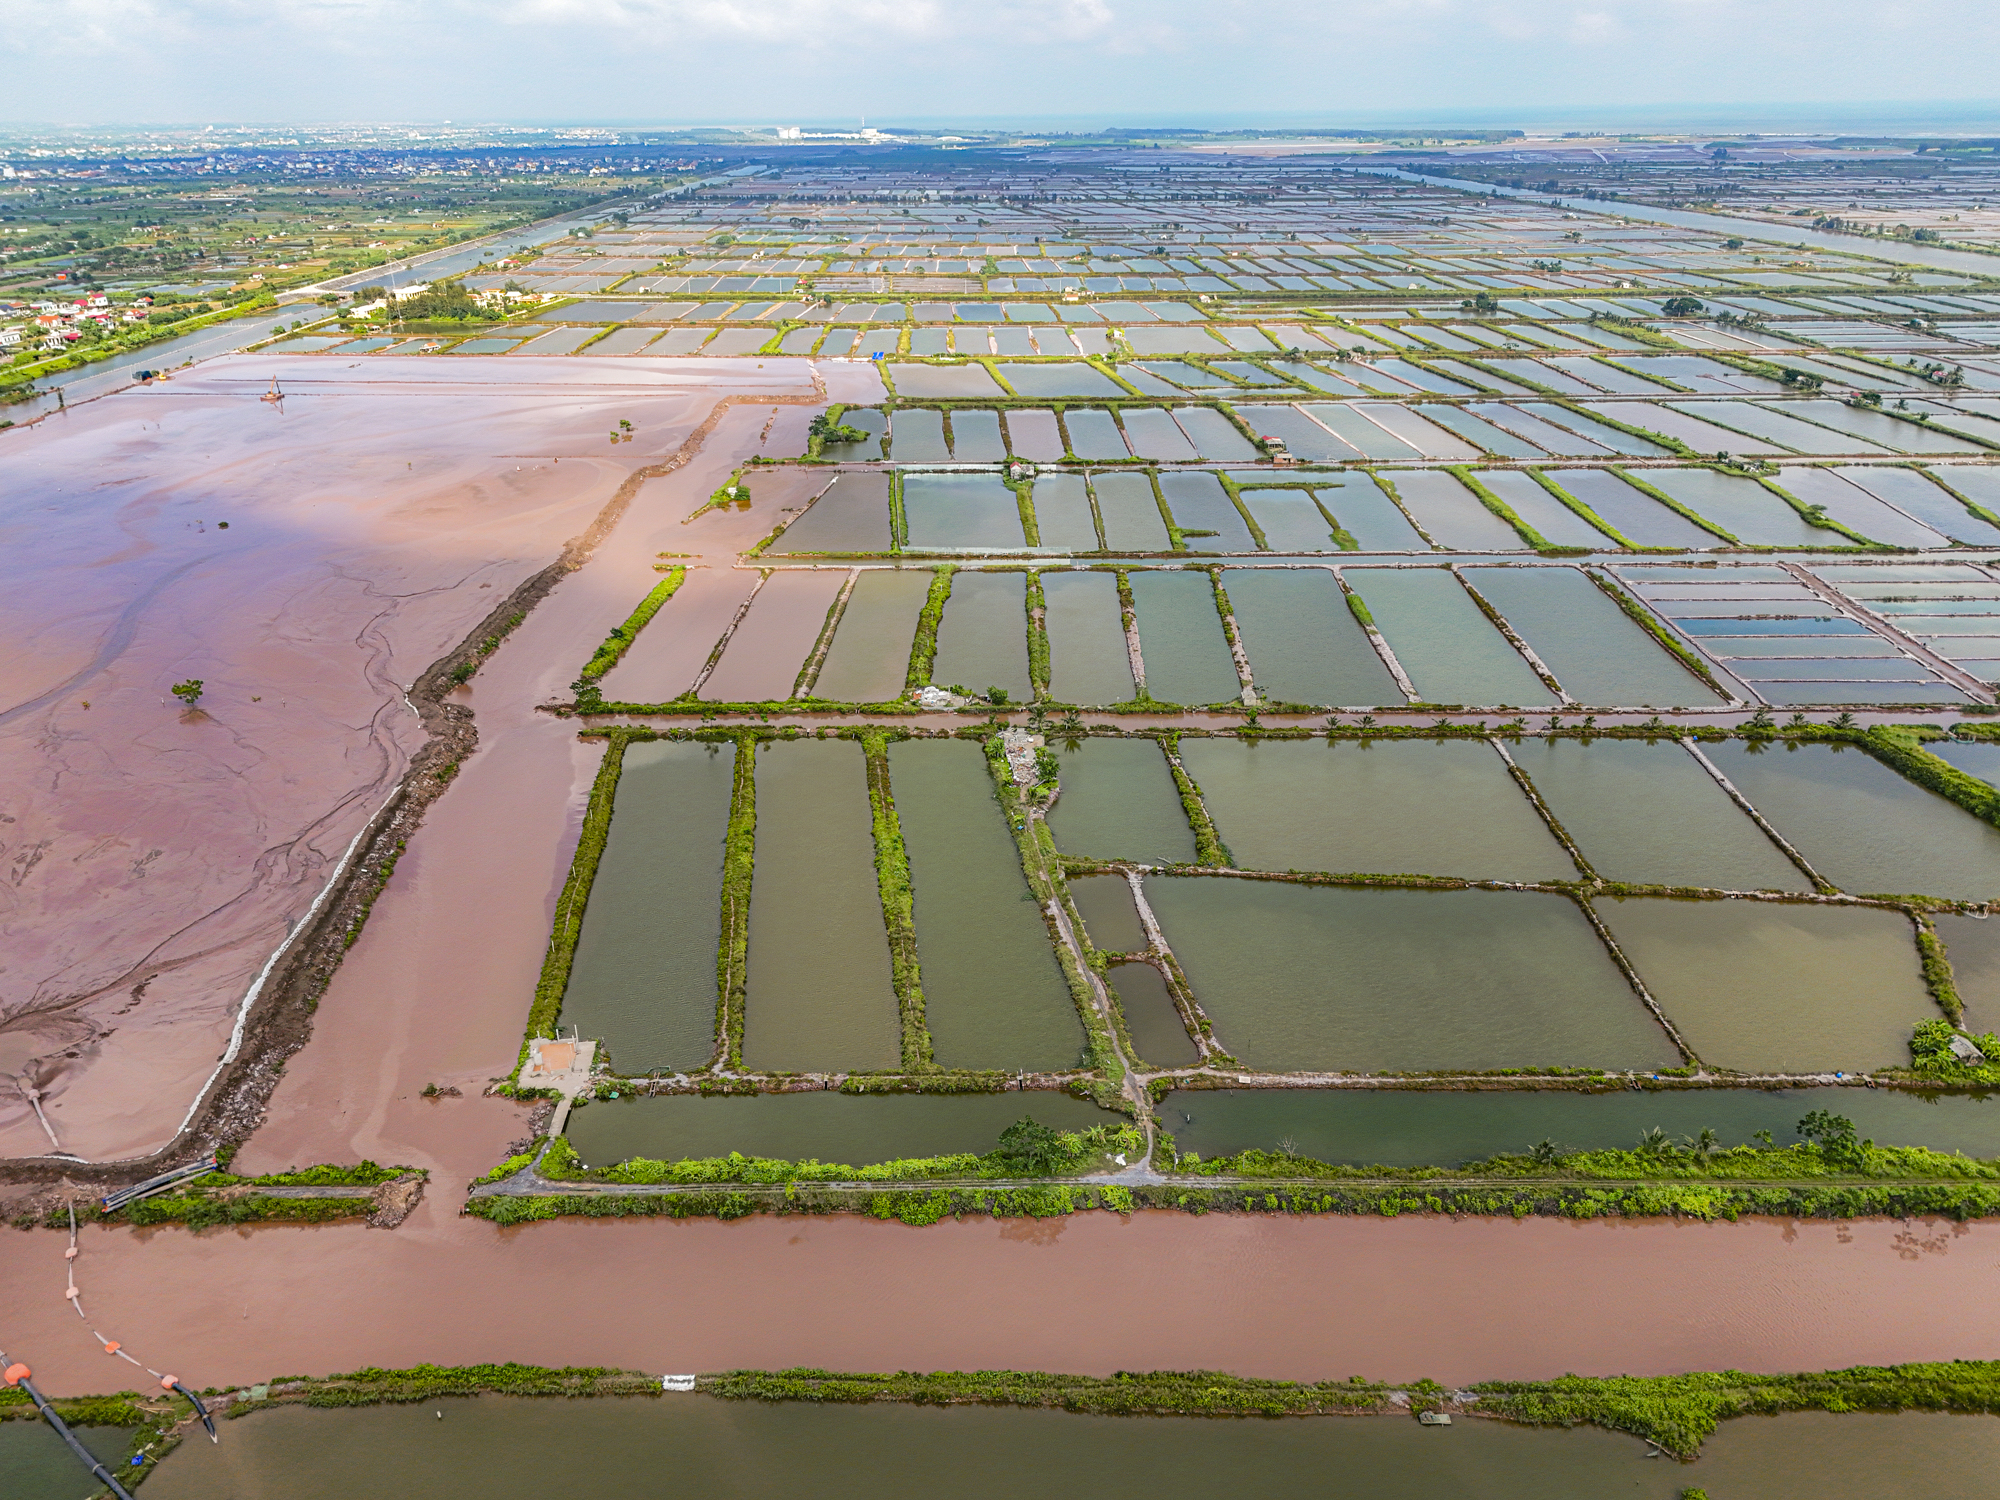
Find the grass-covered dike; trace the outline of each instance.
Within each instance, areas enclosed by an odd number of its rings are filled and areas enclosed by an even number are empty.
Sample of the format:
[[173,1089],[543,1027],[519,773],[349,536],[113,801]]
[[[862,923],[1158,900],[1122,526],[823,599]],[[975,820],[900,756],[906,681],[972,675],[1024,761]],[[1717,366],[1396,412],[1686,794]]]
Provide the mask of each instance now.
[[[2000,1414],[2000,1361],[1963,1360],[1773,1375],[1726,1371],[1657,1376],[1579,1376],[1532,1382],[1488,1381],[1454,1389],[1427,1378],[1391,1382],[1358,1376],[1322,1381],[1271,1380],[1203,1370],[1083,1374],[995,1370],[869,1373],[799,1367],[781,1370],[735,1370],[697,1375],[693,1395],[666,1392],[655,1374],[604,1367],[548,1368],[515,1363],[360,1370],[322,1377],[289,1376],[238,1388],[211,1388],[202,1393],[226,1420],[285,1405],[329,1409],[412,1404],[489,1394],[529,1398],[711,1399],[783,1403],[1014,1407],[1108,1417],[1267,1419],[1412,1415],[1430,1410],[1540,1427],[1588,1424],[1638,1437],[1676,1458],[1690,1461],[1721,1422],[1740,1416],[1801,1411],[1830,1412]],[[122,1393],[56,1400],[54,1406],[72,1424],[133,1426],[132,1452],[156,1459],[172,1450],[193,1425],[186,1403]],[[0,1420],[35,1419],[34,1410],[23,1391],[0,1389]],[[154,1468],[151,1463],[130,1469],[128,1483],[141,1482]]]

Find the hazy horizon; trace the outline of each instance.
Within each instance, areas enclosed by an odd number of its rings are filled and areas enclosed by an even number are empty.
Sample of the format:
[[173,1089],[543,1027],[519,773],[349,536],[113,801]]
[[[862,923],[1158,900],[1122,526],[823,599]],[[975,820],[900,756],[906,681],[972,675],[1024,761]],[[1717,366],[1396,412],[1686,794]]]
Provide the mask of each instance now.
[[[1966,0],[1865,5],[1858,0],[1595,0],[1401,0],[1340,12],[1296,0],[770,0],[420,0],[144,0],[80,0],[61,7],[0,0],[12,67],[0,118],[13,125],[263,123],[400,119],[638,123],[875,123],[1095,120],[1137,125],[1275,119],[1361,128],[1375,122],[1582,129],[1652,117],[1681,124],[1853,128],[1856,120],[1907,129],[1926,118],[1940,134],[2000,120],[1991,67],[2000,54],[2000,10]],[[77,108],[85,78],[91,106]]]

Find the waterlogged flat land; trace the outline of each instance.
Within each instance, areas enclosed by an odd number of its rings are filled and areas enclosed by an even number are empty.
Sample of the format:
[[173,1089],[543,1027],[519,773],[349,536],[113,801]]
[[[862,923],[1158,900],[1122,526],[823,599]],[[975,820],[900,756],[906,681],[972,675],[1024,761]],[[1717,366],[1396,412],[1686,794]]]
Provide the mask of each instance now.
[[1924,989],[1909,920],[1897,911],[1757,902],[1599,901],[1598,910],[1670,1018],[1705,1062],[1742,1071],[1862,1071],[1904,1062],[1910,1028],[1936,1010]]
[[1574,879],[1577,871],[1491,745],[1480,741],[1264,741],[1185,738],[1179,753],[1239,868],[1423,874],[1524,881]]
[[567,1022],[604,1041],[618,1067],[627,1073],[702,1066],[713,1054],[716,1010],[715,962],[719,936],[723,850],[737,747],[726,744],[653,742],[630,745],[625,751],[612,828],[591,894],[562,1013]]
[[746,1064],[766,1070],[893,1066],[899,1055],[896,999],[891,986],[889,953],[873,876],[874,853],[861,749],[850,741],[769,743],[758,750],[756,871],[751,896],[743,1051]]
[[1972,817],[1935,794],[1908,782],[1887,766],[1858,750],[1826,745],[1769,746],[1733,741],[1712,748],[1725,772],[1827,878],[1848,891],[1871,893],[1924,893],[1982,902],[2000,895],[2000,830]]
[[1578,908],[1564,897],[1531,893],[1330,888],[1185,877],[1148,878],[1145,893],[1222,1046],[1251,1067],[1279,1070],[1392,1071],[1562,1065],[1624,1068],[1677,1065],[1679,1056],[1630,988]]
[[1158,1117],[1181,1151],[1209,1157],[1288,1149],[1308,1158],[1356,1166],[1460,1166],[1502,1153],[1528,1153],[1539,1141],[1553,1141],[1564,1151],[1630,1149],[1654,1129],[1681,1145],[1712,1129],[1722,1147],[1753,1144],[1762,1130],[1780,1147],[1800,1141],[1795,1126],[1812,1110],[1823,1109],[1853,1119],[1860,1134],[1882,1145],[1920,1145],[1980,1158],[2000,1157],[2000,1101],[1987,1096],[1929,1095],[1878,1088],[1720,1089],[1619,1089],[1596,1093],[1527,1090],[1257,1089],[1175,1091],[1162,1100]]
[[[84,1235],[92,1295],[128,1301],[172,1284],[156,1335],[201,1385],[270,1371],[437,1358],[866,1364],[879,1367],[1216,1365],[1319,1376],[1337,1346],[1366,1374],[1794,1367],[1961,1352],[1990,1333],[1962,1237],[1914,1225],[1538,1225],[1096,1214],[1037,1222],[487,1225],[458,1218],[455,1191],[524,1133],[514,1105],[477,1095],[513,1058],[598,746],[547,707],[668,568],[688,578],[602,683],[606,704],[674,704],[710,663],[711,727],[835,726],[903,693],[933,568],[960,563],[930,679],[1006,701],[882,720],[926,735],[1041,705],[1063,782],[1049,821],[1063,854],[1321,871],[1807,890],[1807,876],[1674,738],[1750,712],[1966,704],[2000,676],[2000,591],[1982,565],[2000,495],[1972,437],[2000,433],[1988,295],[1956,271],[1891,282],[1887,239],[1834,241],[1809,272],[1722,249],[1713,225],[1584,219],[1346,174],[1314,158],[1187,169],[1163,151],[1180,228],[1134,246],[1155,198],[1058,223],[1046,197],[982,208],[979,234],[887,207],[719,192],[642,207],[517,272],[556,299],[533,329],[426,342],[326,334],[142,392],[8,435],[10,492],[57,528],[22,557],[15,704],[28,800],[10,836],[30,1025],[0,1071],[39,1081],[63,1144],[96,1158],[155,1142],[227,1043],[231,1008],[400,777],[421,729],[381,717],[469,629],[496,642],[440,664],[481,735],[351,948],[245,1160],[433,1163],[433,1194],[403,1237],[330,1227],[272,1259],[272,1236]],[[506,1417],[447,1447],[474,1404],[387,1414],[357,1456],[281,1435],[280,1480],[353,1494],[643,1489],[662,1475],[707,1488],[1023,1489],[1065,1472],[1197,1493],[1356,1487],[1371,1493],[1976,1493],[1992,1459],[1959,1441],[1990,1423],[1745,1422],[1687,1471],[1604,1434],[1261,1424],[1024,1425],[1001,1413],[730,1412],[699,1431],[655,1402]],[[1302,886],[1217,874],[1147,880],[1186,989],[1130,957],[1101,974],[1129,1061],[1185,1068],[1196,1056],[1174,995],[1204,1006],[1216,1045],[1251,1069],[1665,1068],[1683,1060],[1572,894]],[[699,1066],[715,1046],[721,833],[733,755],[757,760],[745,1069],[896,1067],[904,1050],[881,899],[903,873],[871,827],[861,748],[851,742],[740,748],[634,743],[560,1019],[604,1040],[614,1070]],[[1938,1009],[1902,910],[1598,896],[1593,905],[1698,1059],[1721,1069],[1891,1068]],[[1161,1116],[1191,1150],[1291,1144],[1334,1161],[1454,1161],[1534,1143],[1629,1145],[1643,1129],[1788,1139],[1808,1107],[1847,1113],[1867,1136],[1993,1153],[1991,1102],[1864,1090],[1617,1090],[1598,1096],[1181,1090]],[[1081,1028],[977,749],[923,738],[889,749],[927,1026],[942,1065],[1073,1065]],[[2000,865],[1988,824],[1859,752],[1703,743],[1711,759],[1824,877],[1845,890],[1992,897]],[[590,1162],[612,1160],[629,1121],[638,1151],[854,1157],[988,1146],[1022,1108],[1069,1127],[1097,1113],[1061,1095],[858,1098],[823,1089],[800,1095],[589,1103],[570,1127]],[[1465,703],[1496,719],[1663,714],[1660,742],[1247,743],[1203,736],[1249,717],[1280,728],[1372,712],[1404,729]],[[1973,1029],[2000,1018],[2000,948],[1975,916],[1938,916]],[[533,614],[481,621],[616,495],[630,513]],[[1092,943],[1134,957],[1147,941],[1126,886],[1091,876],[1073,894]],[[109,482],[96,512],[151,548],[107,561],[64,540],[82,471]],[[75,1389],[74,1314],[31,1298],[5,1312]],[[1614,580],[1728,681],[1727,710],[1634,620],[1593,578]],[[415,498],[360,552],[324,486]],[[1260,208],[1268,246],[1205,196],[1219,169],[1248,185],[1303,178]],[[1679,456],[1616,423],[1774,460],[1774,487]],[[1457,303],[1533,258],[1563,260],[1563,298],[1529,278],[1474,320]],[[1069,704],[1091,728],[1179,732],[1185,789],[1158,744],[1063,735]],[[1837,393],[1804,398],[1707,350],[1810,369]],[[269,663],[299,622],[367,659]],[[1065,571],[1079,555],[1126,571],[1145,678],[1134,679],[1114,575]],[[1761,1469],[1718,1466],[1733,1436],[1796,1433]],[[260,1473],[205,1469],[202,1492],[287,1499]],[[233,1463],[261,1417],[168,1462]],[[1962,389],[1832,350],[1962,366]],[[367,1327],[299,1287],[368,1285]],[[186,809],[248,785],[264,800],[213,825]],[[32,1111],[0,1099],[15,1151],[48,1149]],[[814,449],[808,424],[832,406],[865,440]],[[595,1294],[557,1321],[541,1309],[583,1265]],[[1521,518],[1511,526],[1444,465],[1463,462]],[[1876,541],[1952,556],[1872,553],[1777,491]],[[282,875],[279,905],[239,900],[245,872]],[[1250,432],[1284,435],[1302,466],[1261,463]],[[575,1424],[644,1405],[641,1438]],[[1033,164],[1056,189],[1103,182],[1061,159]],[[209,680],[196,714],[163,696],[180,676]],[[822,273],[843,289],[817,305],[779,300]],[[631,723],[692,729],[702,706],[686,703]],[[1581,852],[1572,864],[1501,748]],[[1850,385],[1908,407],[1865,413],[1840,402]],[[1693,283],[1709,306],[1670,317],[1663,298]],[[999,476],[1007,454],[1041,467],[1015,489]],[[810,657],[851,586],[824,664]],[[658,1290],[722,1286],[709,1306]],[[724,388],[744,407],[701,426]],[[278,374],[288,403],[249,406]]]
[[1685,748],[1672,742],[1543,738],[1512,745],[1509,751],[1596,871],[1606,879],[1633,883],[1737,889],[1811,890],[1810,881]]
[[948,1068],[1032,1069],[1065,1067],[1075,1062],[1082,1038],[1076,1012],[995,794],[982,748],[956,740],[897,743],[890,751],[891,783],[911,869],[925,1014],[939,1064]]

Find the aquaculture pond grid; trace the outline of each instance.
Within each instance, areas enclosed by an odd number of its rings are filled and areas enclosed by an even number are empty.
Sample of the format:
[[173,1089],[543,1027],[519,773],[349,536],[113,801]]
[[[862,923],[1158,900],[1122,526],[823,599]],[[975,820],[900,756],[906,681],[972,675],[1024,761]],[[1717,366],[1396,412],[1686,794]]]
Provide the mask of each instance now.
[[[1888,246],[1778,260],[1711,234],[1288,162],[1247,169],[1287,183],[1282,203],[1209,202],[1171,163],[1163,183],[1074,192],[1059,222],[1046,202],[885,208],[801,168],[782,203],[733,187],[632,215],[629,278],[536,314],[546,332],[518,352],[611,361],[806,359],[837,396],[685,509],[693,538],[711,505],[752,513],[755,544],[678,560],[673,587],[610,634],[562,709],[605,754],[528,1030],[598,1039],[597,1079],[539,1180],[613,1190],[587,1162],[674,1156],[909,1161],[868,1180],[904,1180],[1031,1112],[1106,1172],[1260,1150],[1363,1165],[1473,1160],[1472,1110],[1489,1153],[1548,1137],[1612,1147],[1657,1100],[1660,1126],[1790,1139],[1820,1099],[1888,1141],[1964,1143],[2000,989],[1983,922],[2000,889],[2000,743],[1983,732],[2000,684],[2000,279],[1898,267]],[[1916,1086],[1958,1094],[1898,1115]]]

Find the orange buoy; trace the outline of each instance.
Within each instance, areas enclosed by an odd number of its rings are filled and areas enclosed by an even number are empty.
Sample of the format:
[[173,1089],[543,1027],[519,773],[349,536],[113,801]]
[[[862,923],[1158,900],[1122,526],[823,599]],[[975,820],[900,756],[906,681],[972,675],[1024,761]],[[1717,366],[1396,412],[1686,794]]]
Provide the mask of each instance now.
[[160,1377],[161,1388],[166,1391],[172,1391],[178,1383],[178,1376],[171,1374],[167,1374]]
[[4,1378],[6,1384],[10,1387],[18,1386],[22,1381],[30,1379],[32,1373],[29,1367],[20,1363],[15,1363],[7,1367],[4,1372],[0,1372],[0,1378]]
[[104,1341],[104,1351],[109,1355],[116,1355],[121,1348],[121,1344],[115,1341]]

